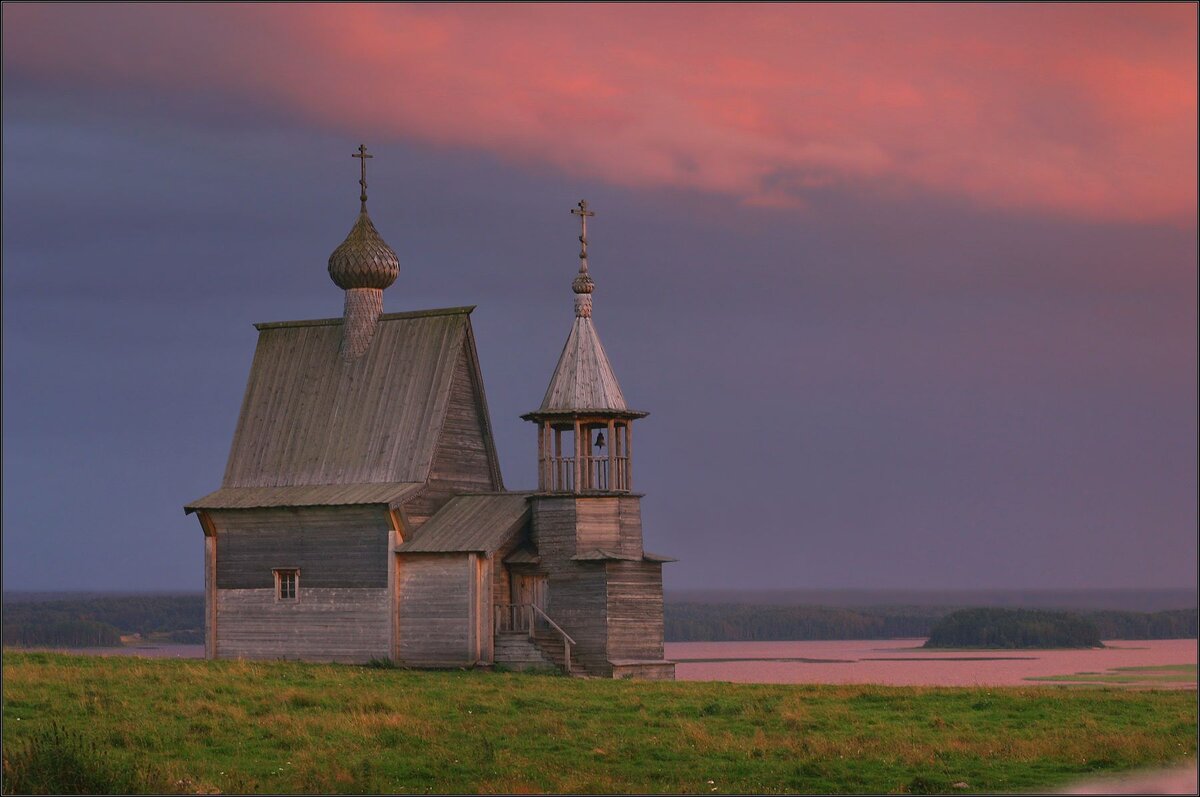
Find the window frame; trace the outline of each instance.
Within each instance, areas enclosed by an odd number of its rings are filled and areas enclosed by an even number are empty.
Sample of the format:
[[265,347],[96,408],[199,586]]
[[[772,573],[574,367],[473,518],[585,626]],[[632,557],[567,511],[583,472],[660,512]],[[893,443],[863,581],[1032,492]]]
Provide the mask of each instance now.
[[[272,569],[275,585],[275,603],[299,603],[300,591],[300,567],[282,567]],[[285,596],[283,588],[285,581],[285,577],[290,577],[291,583],[291,596]]]

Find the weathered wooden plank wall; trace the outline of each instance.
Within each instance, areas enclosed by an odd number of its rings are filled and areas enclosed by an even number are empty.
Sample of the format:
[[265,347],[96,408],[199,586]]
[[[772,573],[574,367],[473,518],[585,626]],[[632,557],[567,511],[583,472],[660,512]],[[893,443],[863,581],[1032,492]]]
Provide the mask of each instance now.
[[249,658],[253,659],[302,658],[306,660],[358,662],[389,656],[390,627],[388,589],[315,588],[306,586],[302,575],[298,601],[276,601],[275,589],[217,589],[216,594],[218,621],[216,639],[218,658]]
[[397,648],[399,662],[412,665],[447,665],[462,666],[475,664],[471,651],[473,637],[476,632],[472,625],[474,590],[469,587],[476,582],[477,570],[468,553],[431,554],[422,553],[399,556],[396,565],[397,589],[400,595]]
[[608,651],[609,659],[660,659],[664,656],[663,635],[663,601],[661,564],[654,562],[609,561],[607,565]]
[[607,654],[606,576],[603,563],[582,563],[570,561],[577,551],[576,526],[577,500],[571,496],[560,497],[536,496],[532,499],[532,525],[534,540],[542,560],[542,567],[548,572],[546,613],[576,640],[575,652],[579,662],[593,674],[606,675],[610,669]]
[[576,501],[577,554],[597,549],[616,551],[621,547],[620,522],[620,499],[616,497],[610,498],[592,498]]
[[390,520],[384,507],[318,507],[212,512],[213,521],[217,528],[216,585],[218,589],[274,588],[273,568],[300,568],[300,588],[387,588]]
[[642,556],[644,552],[643,545],[643,531],[640,507],[640,496],[624,496],[619,499],[619,521],[621,545],[620,552],[626,555]]
[[465,492],[486,492],[500,489],[502,485],[493,464],[485,431],[487,425],[486,412],[472,378],[473,370],[465,341],[457,356],[441,435],[433,458],[427,487],[420,496],[405,505],[406,516],[415,530],[455,494]]

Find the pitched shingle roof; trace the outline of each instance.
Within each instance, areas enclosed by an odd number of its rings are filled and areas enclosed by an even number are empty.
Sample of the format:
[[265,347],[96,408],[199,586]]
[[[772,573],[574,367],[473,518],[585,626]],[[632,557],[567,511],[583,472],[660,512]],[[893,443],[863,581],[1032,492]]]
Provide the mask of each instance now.
[[396,551],[400,553],[466,552],[476,551],[493,552],[519,531],[528,518],[529,510],[526,493],[457,495],[448,502],[421,527],[412,538],[397,546]]
[[400,506],[424,487],[424,483],[399,482],[338,485],[311,485],[272,487],[232,487],[222,488],[185,506],[185,512],[206,509],[244,509],[278,507],[322,506],[357,504],[386,504],[392,507]]
[[348,363],[338,356],[342,319],[259,324],[260,335],[222,487],[266,487],[411,482],[426,482],[445,414],[456,360],[468,331],[470,307],[381,315],[372,345],[363,357]]
[[547,413],[595,410],[628,411],[625,399],[590,317],[577,316],[538,412]]

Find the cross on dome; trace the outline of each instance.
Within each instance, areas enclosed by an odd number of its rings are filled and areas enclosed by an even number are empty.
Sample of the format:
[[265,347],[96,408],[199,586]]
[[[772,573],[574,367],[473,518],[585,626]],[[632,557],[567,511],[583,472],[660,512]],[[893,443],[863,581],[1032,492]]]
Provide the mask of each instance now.
[[353,153],[352,157],[360,159],[361,167],[361,177],[359,182],[361,187],[360,200],[364,207],[367,200],[366,161],[366,160],[375,156],[368,154],[365,144],[360,144],[357,153]]
[[588,272],[587,249],[587,219],[596,215],[590,208],[586,200],[580,200],[577,207],[570,212],[580,218],[581,232],[579,239],[581,244],[579,273],[572,282],[572,290],[576,294],[575,303],[575,312],[577,317],[591,317],[591,294],[594,290],[594,282]]

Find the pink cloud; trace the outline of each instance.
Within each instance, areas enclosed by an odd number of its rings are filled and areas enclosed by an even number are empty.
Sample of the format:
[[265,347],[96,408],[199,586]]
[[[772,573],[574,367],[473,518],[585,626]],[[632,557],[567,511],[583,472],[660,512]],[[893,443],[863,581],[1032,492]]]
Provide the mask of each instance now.
[[283,110],[308,123],[357,135],[366,131],[489,152],[631,187],[671,186],[728,194],[758,205],[800,204],[814,186],[895,193],[930,192],[983,205],[1104,220],[1191,223],[1196,211],[1196,9],[1194,5],[849,6],[795,5],[683,6],[107,5],[101,6],[5,5],[4,66],[34,80],[139,91],[224,93],[234,101]]

